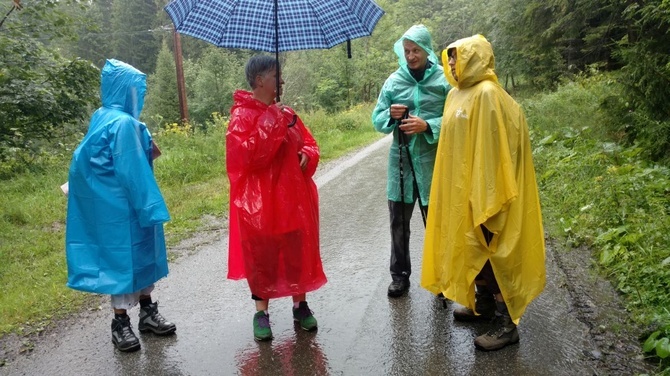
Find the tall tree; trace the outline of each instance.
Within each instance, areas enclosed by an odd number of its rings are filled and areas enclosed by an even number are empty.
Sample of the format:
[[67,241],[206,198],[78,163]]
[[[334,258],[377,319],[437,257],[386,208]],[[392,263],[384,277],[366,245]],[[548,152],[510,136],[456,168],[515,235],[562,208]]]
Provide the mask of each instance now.
[[73,55],[92,61],[97,66],[101,68],[104,64],[106,59],[113,57],[112,30],[112,24],[110,15],[112,14],[112,0],[97,0],[89,3],[84,3],[84,8],[83,12],[86,22],[81,22],[77,34],[77,43],[70,47]]
[[111,23],[114,32],[113,37],[113,49],[114,57],[127,63],[146,73],[153,73],[157,57],[161,44],[160,38],[162,31],[156,21],[158,8],[153,0],[113,0]]
[[215,112],[228,115],[233,102],[232,93],[239,88],[248,88],[244,73],[244,64],[251,53],[219,48],[211,46],[198,62],[195,80],[188,86],[189,104],[191,117],[195,121],[202,124]]
[[623,6],[621,2],[616,0],[551,0],[547,1],[533,0],[512,0],[508,2],[497,2],[495,6],[497,16],[494,22],[494,31],[501,43],[497,43],[504,51],[501,57],[508,67],[523,75],[538,88],[554,88],[562,77],[584,71],[590,65],[596,65],[604,69],[615,69],[619,66],[614,56],[617,41],[625,34],[621,17]]
[[643,2],[629,2],[624,14],[629,28],[626,36],[621,39],[618,54],[625,64],[618,77],[624,88],[624,97],[617,100],[618,106],[614,108],[615,114],[613,118],[625,133],[629,141],[640,143],[653,159],[670,161],[670,89],[670,29],[670,3],[666,0],[652,0]]
[[150,120],[145,120],[153,129],[162,126],[166,123],[179,123],[181,119],[179,108],[179,100],[177,86],[175,62],[173,54],[167,46],[167,42],[163,42],[163,45],[157,59],[155,73],[148,76],[148,86],[145,110],[143,112],[143,118]]

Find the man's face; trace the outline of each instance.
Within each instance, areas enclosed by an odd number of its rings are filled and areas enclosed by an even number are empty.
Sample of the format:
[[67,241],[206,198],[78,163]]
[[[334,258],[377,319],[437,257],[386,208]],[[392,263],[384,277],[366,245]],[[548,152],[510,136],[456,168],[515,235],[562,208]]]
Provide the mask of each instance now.
[[275,96],[276,98],[277,94],[282,95],[282,90],[284,82],[280,75],[279,86],[279,93],[277,93],[277,73],[275,68],[274,68],[258,76],[257,87],[261,88],[270,96]]
[[427,52],[415,43],[409,40],[404,40],[403,43],[404,52],[404,56],[408,64],[409,68],[413,70],[422,69],[426,66],[428,56]]
[[448,50],[449,61],[448,59],[448,64],[451,70],[452,75],[457,82],[458,78],[456,72],[455,65],[456,67],[457,53],[455,48],[449,51]]

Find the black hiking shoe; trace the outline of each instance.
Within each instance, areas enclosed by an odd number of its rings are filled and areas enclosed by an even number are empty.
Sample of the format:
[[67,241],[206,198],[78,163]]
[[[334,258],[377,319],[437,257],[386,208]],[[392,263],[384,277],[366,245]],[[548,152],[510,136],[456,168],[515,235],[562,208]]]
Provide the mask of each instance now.
[[388,288],[388,292],[387,293],[389,297],[399,297],[403,295],[408,291],[410,284],[409,280],[405,279],[397,280],[392,281]]
[[118,350],[125,352],[130,352],[139,350],[141,346],[138,339],[133,332],[129,317],[127,315],[122,318],[114,318],[111,325],[112,333],[112,341]]
[[138,327],[139,331],[143,333],[150,331],[158,335],[168,335],[173,334],[176,330],[176,326],[162,317],[157,308],[158,303],[155,302],[146,307],[140,307],[139,318],[140,316]]

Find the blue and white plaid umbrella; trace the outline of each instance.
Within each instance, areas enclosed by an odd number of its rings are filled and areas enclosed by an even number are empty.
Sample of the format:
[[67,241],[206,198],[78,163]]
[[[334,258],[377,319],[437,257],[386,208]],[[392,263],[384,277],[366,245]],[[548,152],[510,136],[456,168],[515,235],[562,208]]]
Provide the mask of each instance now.
[[356,38],[370,35],[384,12],[373,0],[186,0],[173,0],[165,8],[179,33],[201,39],[220,47],[249,49],[261,51],[272,52],[312,49],[327,49],[346,41]]

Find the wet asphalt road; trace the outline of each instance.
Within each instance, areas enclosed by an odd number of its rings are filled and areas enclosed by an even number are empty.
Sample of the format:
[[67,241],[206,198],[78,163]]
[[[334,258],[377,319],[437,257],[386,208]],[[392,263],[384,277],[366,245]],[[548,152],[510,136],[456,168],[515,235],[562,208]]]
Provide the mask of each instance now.
[[[487,353],[474,349],[473,338],[487,329],[486,324],[462,324],[452,320],[453,303],[444,309],[441,301],[419,286],[423,233],[423,226],[418,209],[413,216],[411,245],[413,268],[410,292],[404,298],[390,299],[385,294],[390,280],[388,269],[390,240],[385,192],[386,163],[390,138],[386,137],[353,156],[331,163],[316,176],[320,194],[322,257],[329,283],[307,297],[319,323],[318,332],[308,334],[293,325],[290,298],[278,299],[270,302],[270,316],[275,339],[268,343],[255,343],[252,334],[253,304],[245,281],[226,280],[227,237],[225,233],[214,242],[199,247],[196,253],[173,262],[169,276],[158,283],[154,295],[164,316],[178,325],[177,335],[168,337],[141,334],[142,350],[128,354],[117,352],[110,340],[111,315],[108,307],[83,313],[81,319],[58,328],[36,346],[32,353],[0,368],[0,375],[592,375],[597,373],[588,355],[597,349],[588,336],[588,328],[571,315],[569,296],[563,287],[564,277],[554,262],[551,250],[547,254],[548,281],[544,293],[531,304],[519,327],[520,343],[496,352]],[[136,328],[138,311],[135,307],[129,313]]]

